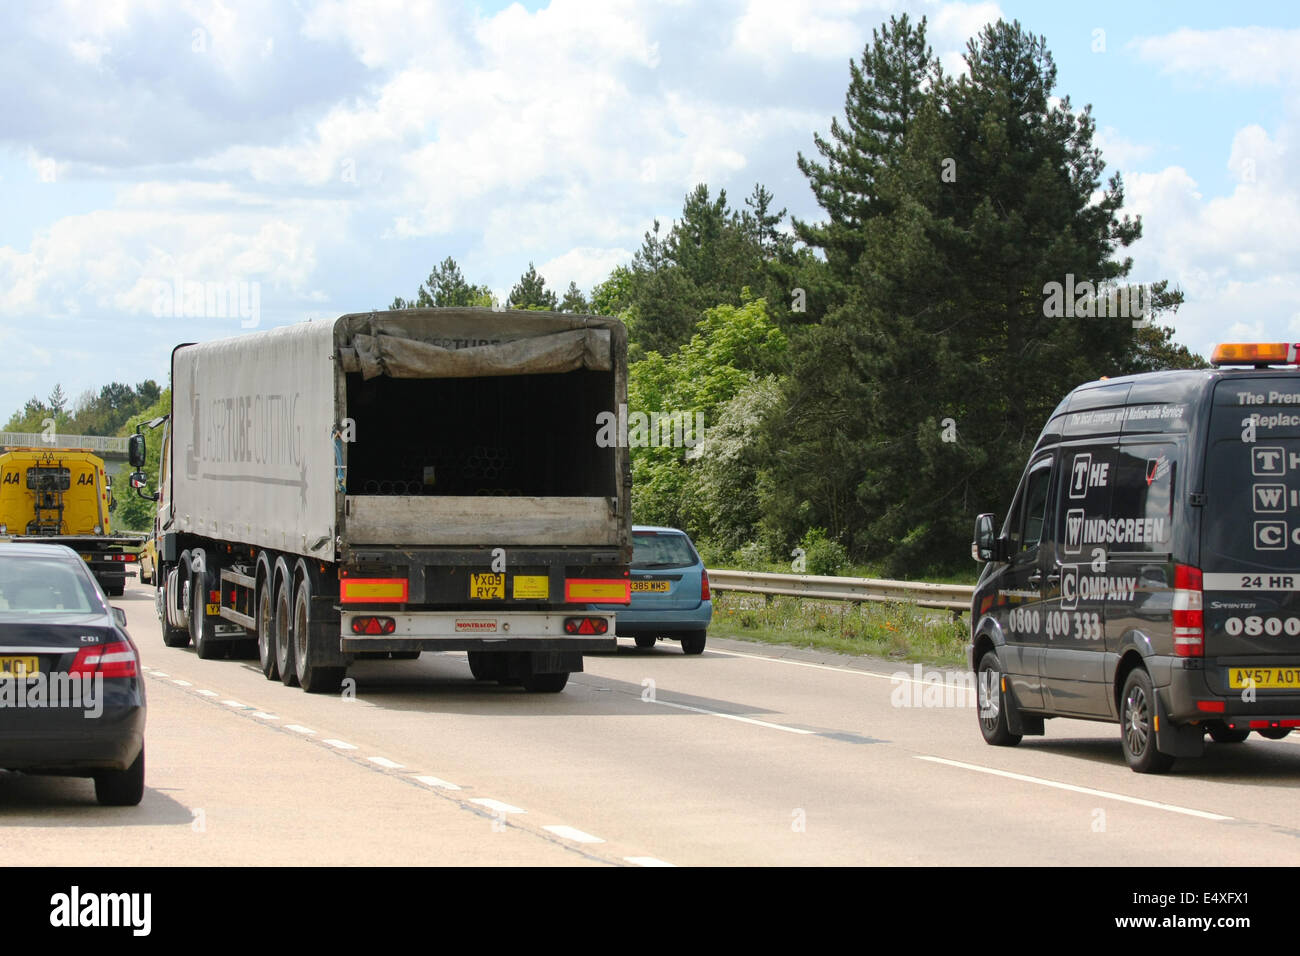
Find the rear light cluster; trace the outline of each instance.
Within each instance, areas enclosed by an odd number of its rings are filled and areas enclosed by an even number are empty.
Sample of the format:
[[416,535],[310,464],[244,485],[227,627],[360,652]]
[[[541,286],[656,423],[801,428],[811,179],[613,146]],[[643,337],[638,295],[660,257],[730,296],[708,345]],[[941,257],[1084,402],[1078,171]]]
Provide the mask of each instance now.
[[567,634],[580,634],[584,635],[597,634],[605,634],[608,630],[608,622],[606,618],[600,617],[576,617],[574,618],[566,618],[564,622],[564,629]]
[[108,554],[102,556],[104,560],[118,562],[134,562],[138,560],[137,555],[133,554]]
[[1203,583],[1202,571],[1198,568],[1180,564],[1175,566],[1175,575],[1172,614],[1174,653],[1180,657],[1204,657],[1204,630],[1202,589]]
[[99,645],[83,647],[79,650],[69,670],[69,674],[90,676],[99,673],[105,678],[128,678],[137,676],[137,657],[134,649],[128,642],[120,641]]
[[395,632],[395,619],[390,617],[369,616],[354,617],[351,621],[351,629],[354,634],[363,635],[387,635]]
[[707,570],[705,568],[702,572],[701,594],[700,601],[707,601],[711,600],[711,594]]

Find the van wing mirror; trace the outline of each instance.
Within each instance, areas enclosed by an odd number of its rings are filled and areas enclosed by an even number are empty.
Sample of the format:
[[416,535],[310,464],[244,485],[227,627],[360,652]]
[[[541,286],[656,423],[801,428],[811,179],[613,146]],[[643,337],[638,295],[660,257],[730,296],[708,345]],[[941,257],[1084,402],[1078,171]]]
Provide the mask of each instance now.
[[971,555],[974,560],[984,562],[1006,560],[1006,544],[996,536],[994,521],[996,517],[989,512],[978,516],[975,521],[974,539],[971,548]]
[[129,436],[128,441],[128,457],[130,465],[136,469],[140,469],[144,467],[146,458],[146,450],[145,439],[143,435],[138,432]]

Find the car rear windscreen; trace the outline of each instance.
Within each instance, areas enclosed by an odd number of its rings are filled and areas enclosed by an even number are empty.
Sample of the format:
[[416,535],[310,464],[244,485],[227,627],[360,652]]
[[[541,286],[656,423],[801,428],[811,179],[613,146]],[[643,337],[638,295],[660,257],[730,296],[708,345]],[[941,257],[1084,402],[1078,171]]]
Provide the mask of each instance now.
[[1202,531],[1202,567],[1207,570],[1247,569],[1265,571],[1300,569],[1300,373],[1238,376],[1223,379],[1216,385],[1207,452],[1205,488],[1206,498]]
[[695,564],[697,560],[694,550],[686,537],[680,534],[634,533],[633,538],[634,551],[632,567],[636,569],[683,567]]
[[84,574],[64,561],[0,554],[0,613],[37,614],[71,612],[84,613],[103,610],[91,584]]

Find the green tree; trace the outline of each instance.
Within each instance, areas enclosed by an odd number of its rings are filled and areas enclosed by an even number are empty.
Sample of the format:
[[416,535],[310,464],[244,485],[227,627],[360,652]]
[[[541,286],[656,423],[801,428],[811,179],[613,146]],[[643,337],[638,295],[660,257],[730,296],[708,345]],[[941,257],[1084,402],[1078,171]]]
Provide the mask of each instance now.
[[492,303],[492,295],[488,286],[468,283],[456,261],[452,257],[448,257],[431,270],[430,274],[418,289],[414,299],[395,298],[389,306],[391,310],[438,307],[489,307]]
[[559,306],[559,311],[568,313],[585,314],[590,314],[592,310],[590,303],[578,287],[575,282],[571,281]]
[[530,261],[528,269],[512,289],[509,298],[510,307],[516,309],[555,311],[558,305],[558,298],[555,292],[546,288],[545,280],[536,270],[534,264]]

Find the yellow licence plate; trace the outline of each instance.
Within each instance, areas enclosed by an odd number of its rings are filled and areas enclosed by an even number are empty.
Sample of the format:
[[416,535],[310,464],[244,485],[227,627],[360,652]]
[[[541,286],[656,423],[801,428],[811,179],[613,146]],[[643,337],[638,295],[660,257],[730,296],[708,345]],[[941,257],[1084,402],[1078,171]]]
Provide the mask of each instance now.
[[22,677],[39,674],[39,659],[34,656],[24,656],[22,657],[0,657],[0,677]]
[[631,581],[631,592],[656,592],[665,593],[670,590],[670,582],[666,581]]
[[1300,689],[1300,667],[1279,668],[1257,667],[1255,668],[1229,668],[1229,686],[1235,689],[1243,689],[1248,687],[1286,689],[1293,688]]
[[506,575],[502,573],[471,573],[470,586],[470,599],[503,600],[505,596],[505,581]]

